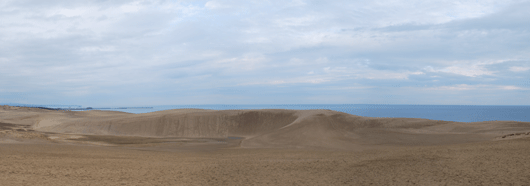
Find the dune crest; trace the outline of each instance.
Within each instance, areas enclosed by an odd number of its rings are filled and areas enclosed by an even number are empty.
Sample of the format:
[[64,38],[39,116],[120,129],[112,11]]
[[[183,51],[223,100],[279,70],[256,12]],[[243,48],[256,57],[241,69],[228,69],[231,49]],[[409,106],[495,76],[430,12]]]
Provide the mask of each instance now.
[[362,117],[329,110],[282,110],[278,109],[264,110],[223,110],[179,109],[140,114],[134,114],[110,111],[89,111],[79,112],[45,111],[38,109],[16,109],[3,107],[2,118],[1,122],[30,124],[34,130],[44,132],[97,135],[156,137],[207,138],[217,138],[240,137],[244,138],[240,145],[247,148],[317,148],[340,149],[358,149],[362,146],[381,145],[434,145],[464,143],[491,140],[514,133],[530,132],[530,123],[526,122],[499,121],[467,123],[408,118],[378,118]]

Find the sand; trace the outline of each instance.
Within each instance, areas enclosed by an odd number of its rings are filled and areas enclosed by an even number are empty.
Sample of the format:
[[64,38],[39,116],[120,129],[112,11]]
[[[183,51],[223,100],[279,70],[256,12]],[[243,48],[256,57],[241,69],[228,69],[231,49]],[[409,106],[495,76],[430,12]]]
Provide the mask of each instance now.
[[30,108],[0,106],[0,181],[2,185],[323,185],[530,185],[530,123],[507,121],[465,123],[406,118],[368,118],[327,110],[298,111],[294,110],[238,110],[220,111],[191,109],[173,110],[142,114],[102,111],[65,112]]

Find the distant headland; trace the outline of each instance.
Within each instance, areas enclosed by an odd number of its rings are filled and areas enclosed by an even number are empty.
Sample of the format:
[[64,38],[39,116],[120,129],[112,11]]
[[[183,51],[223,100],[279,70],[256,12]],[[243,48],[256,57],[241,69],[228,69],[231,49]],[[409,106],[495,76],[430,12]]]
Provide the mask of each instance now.
[[97,108],[89,107],[83,107],[79,105],[43,105],[23,104],[16,104],[10,103],[12,104],[0,104],[1,105],[7,105],[17,107],[23,107],[36,108],[50,110],[60,110],[77,111],[98,110],[103,110],[122,109],[153,109],[153,107],[101,107]]

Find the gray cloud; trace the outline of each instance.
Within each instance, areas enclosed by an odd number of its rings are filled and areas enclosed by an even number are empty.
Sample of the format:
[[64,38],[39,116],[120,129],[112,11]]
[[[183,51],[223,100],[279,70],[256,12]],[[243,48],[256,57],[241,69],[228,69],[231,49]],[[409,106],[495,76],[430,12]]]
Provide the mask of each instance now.
[[[16,92],[27,93],[26,102],[46,103],[50,101],[63,101],[59,97],[65,97],[64,103],[93,105],[120,104],[267,103],[424,103],[434,104],[459,103],[448,99],[461,100],[484,89],[498,94],[483,94],[483,99],[476,99],[475,104],[530,104],[530,99],[488,99],[522,94],[524,81],[529,79],[528,61],[530,61],[528,24],[530,17],[527,11],[530,5],[529,1],[406,1],[367,1],[361,2],[339,1],[328,2],[314,1],[109,1],[5,1],[0,4],[0,33],[0,95],[16,98]],[[462,98],[442,96],[441,92],[456,94]]]

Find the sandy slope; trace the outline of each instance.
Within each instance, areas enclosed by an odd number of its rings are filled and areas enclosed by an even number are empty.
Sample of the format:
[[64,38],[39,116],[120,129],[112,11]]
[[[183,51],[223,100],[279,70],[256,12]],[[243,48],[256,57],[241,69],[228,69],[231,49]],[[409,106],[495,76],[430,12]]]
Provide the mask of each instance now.
[[506,135],[524,132],[530,132],[530,123],[505,121],[465,123],[406,118],[375,118],[361,117],[328,110],[231,110],[221,111],[192,109],[172,110],[141,114],[132,114],[120,112],[99,111],[73,112],[50,111],[39,109],[3,107],[0,116],[0,122],[26,125],[37,131],[43,132],[106,135],[157,137],[208,138],[243,137],[241,147],[264,148],[320,148],[357,150],[360,146],[375,145],[427,145],[464,143],[491,140]]
[[207,185],[412,185],[524,185],[530,183],[530,122],[501,121],[465,123],[406,118],[375,118],[361,117],[328,110],[232,110],[222,111],[187,109],[183,110],[171,110],[142,114],[102,111],[68,112],[0,106],[0,181],[1,185]]
[[149,151],[124,148],[57,144],[53,143],[39,144],[0,144],[0,185],[157,185],[369,185],[528,185],[530,172],[530,137],[512,140],[492,141],[477,143],[434,146],[420,146],[358,151],[293,150],[285,149],[231,149],[212,151],[195,151],[179,152]]

